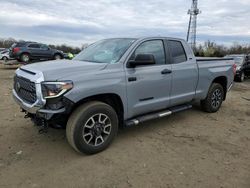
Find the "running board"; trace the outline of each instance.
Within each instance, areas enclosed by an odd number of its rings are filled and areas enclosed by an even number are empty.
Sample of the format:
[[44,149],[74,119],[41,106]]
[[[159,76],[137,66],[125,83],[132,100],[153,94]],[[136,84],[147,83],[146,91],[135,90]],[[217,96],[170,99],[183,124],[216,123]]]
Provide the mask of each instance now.
[[171,114],[186,110],[192,108],[192,105],[188,104],[184,105],[181,105],[169,108],[169,109],[155,113],[153,113],[137,117],[133,119],[127,120],[125,123],[126,126],[130,126],[139,125],[137,124],[142,123],[151,120],[156,119],[167,116],[171,115]]

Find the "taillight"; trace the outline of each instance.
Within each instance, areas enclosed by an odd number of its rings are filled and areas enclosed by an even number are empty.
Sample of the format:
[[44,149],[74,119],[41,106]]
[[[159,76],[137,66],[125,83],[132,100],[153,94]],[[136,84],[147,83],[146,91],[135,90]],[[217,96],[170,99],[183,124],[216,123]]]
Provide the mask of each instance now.
[[237,65],[235,64],[233,64],[233,71],[234,75],[236,75],[236,71]]
[[13,53],[18,53],[16,52],[20,51],[20,48],[16,47],[14,48],[13,49]]

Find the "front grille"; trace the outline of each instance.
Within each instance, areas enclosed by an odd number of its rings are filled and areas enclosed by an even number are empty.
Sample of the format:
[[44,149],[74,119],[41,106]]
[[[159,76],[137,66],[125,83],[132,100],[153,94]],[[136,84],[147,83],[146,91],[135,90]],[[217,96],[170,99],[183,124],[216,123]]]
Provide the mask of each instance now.
[[37,99],[36,94],[36,88],[35,83],[25,78],[16,76],[14,78],[14,88],[18,96],[26,102],[33,104],[36,100]]

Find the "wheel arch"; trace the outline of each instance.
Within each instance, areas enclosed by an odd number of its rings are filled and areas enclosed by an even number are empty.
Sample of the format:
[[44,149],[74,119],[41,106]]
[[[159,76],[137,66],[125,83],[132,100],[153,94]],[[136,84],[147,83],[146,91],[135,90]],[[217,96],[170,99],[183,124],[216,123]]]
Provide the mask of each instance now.
[[3,56],[1,59],[3,60],[5,57],[8,61],[9,58],[7,56]]
[[103,94],[99,94],[86,97],[82,99],[75,103],[71,111],[71,113],[78,107],[83,104],[90,101],[99,101],[107,104],[114,108],[118,116],[119,120],[119,124],[122,125],[123,125],[124,117],[124,106],[123,102],[121,98],[118,94],[112,93],[105,93]]

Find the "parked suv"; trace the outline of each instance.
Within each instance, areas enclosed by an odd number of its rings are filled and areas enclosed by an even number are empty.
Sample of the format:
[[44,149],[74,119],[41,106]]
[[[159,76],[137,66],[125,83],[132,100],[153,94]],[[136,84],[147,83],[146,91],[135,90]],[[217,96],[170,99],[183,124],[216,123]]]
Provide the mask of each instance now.
[[63,52],[55,49],[52,49],[45,44],[38,43],[34,42],[19,42],[13,44],[10,49],[10,57],[12,57],[20,61],[27,63],[31,61],[32,60],[46,60],[61,59],[65,56],[63,56]]
[[243,82],[247,76],[250,76],[250,61],[249,57],[250,57],[249,55],[241,54],[234,54],[225,56],[227,58],[233,58],[235,62],[237,67],[236,66],[236,71],[235,80],[238,81]]
[[6,61],[10,59],[9,54],[9,49],[6,49],[0,52],[0,60]]

